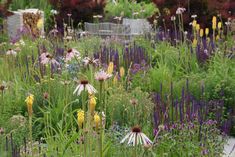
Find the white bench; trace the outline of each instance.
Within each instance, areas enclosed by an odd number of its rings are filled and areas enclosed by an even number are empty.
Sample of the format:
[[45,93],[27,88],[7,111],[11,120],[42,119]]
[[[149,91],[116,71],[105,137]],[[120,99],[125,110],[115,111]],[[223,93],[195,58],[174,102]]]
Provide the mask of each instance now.
[[101,23],[91,23],[85,22],[85,30],[88,34],[93,35],[98,35],[103,37],[108,36],[112,36],[125,37],[129,37],[131,32],[130,26],[126,25],[111,23],[107,22]]

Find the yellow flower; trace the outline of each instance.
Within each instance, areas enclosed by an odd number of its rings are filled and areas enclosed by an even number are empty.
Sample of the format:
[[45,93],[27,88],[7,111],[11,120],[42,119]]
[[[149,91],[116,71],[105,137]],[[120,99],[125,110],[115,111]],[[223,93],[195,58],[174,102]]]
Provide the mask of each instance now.
[[215,30],[216,28],[217,23],[217,19],[216,16],[213,16],[212,21],[212,29]]
[[96,99],[97,99],[92,93],[89,97],[89,101],[90,109],[91,114],[93,114],[95,110],[96,102],[97,104]]
[[116,83],[117,85],[118,79],[117,73],[114,77],[113,82],[114,86]]
[[82,128],[83,122],[84,124],[84,118],[85,120],[84,115],[84,111],[80,109],[77,111],[77,120],[79,128]]
[[120,77],[123,77],[125,75],[125,71],[124,67],[120,67]]
[[100,124],[101,120],[100,116],[96,113],[95,113],[94,117],[94,121],[96,128],[98,128]]
[[32,106],[34,101],[34,95],[30,94],[29,97],[28,95],[25,101],[27,105],[28,112],[29,116],[32,116],[33,110]]
[[40,31],[43,27],[43,20],[44,19],[40,18],[37,23],[37,27]]
[[197,22],[196,20],[193,20],[192,24],[193,28],[196,28]]
[[220,38],[220,36],[218,34],[216,37],[216,40],[219,40]]
[[204,29],[200,29],[200,37],[203,37],[204,33]]
[[193,41],[192,46],[195,47],[197,46],[197,39],[193,39]]
[[222,25],[222,23],[220,22],[218,22],[218,29],[221,29]]
[[205,31],[206,36],[208,36],[209,32],[209,28],[206,28]]
[[199,31],[200,29],[200,24],[197,24],[196,26],[196,30]]
[[108,68],[107,72],[108,74],[112,74],[113,72],[114,67],[114,63],[112,62],[110,62]]

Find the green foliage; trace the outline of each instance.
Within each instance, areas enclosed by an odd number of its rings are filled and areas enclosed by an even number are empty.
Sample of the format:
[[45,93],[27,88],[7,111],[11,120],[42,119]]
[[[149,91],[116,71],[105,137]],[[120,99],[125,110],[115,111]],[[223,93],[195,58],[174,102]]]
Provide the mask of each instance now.
[[[152,3],[148,3],[142,2],[138,3],[130,2],[126,0],[121,0],[116,3],[118,4],[115,4],[112,2],[107,3],[106,7],[105,8],[106,16],[108,17],[121,16],[131,18],[146,18],[151,16],[157,12],[158,10],[154,4]],[[133,15],[133,13],[137,13],[139,14]]]

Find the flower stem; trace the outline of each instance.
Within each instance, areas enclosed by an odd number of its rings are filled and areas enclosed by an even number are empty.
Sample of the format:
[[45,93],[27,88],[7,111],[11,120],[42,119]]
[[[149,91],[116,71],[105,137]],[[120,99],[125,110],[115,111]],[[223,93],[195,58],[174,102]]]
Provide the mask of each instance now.
[[29,116],[29,135],[30,141],[31,153],[33,157],[33,146],[32,133],[32,116]]

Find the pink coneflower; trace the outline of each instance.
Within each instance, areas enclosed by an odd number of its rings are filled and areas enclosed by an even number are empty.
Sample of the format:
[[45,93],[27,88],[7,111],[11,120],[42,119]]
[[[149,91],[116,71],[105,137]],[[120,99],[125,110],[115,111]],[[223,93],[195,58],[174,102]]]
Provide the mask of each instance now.
[[97,91],[91,84],[89,84],[88,80],[81,80],[77,87],[75,89],[73,93],[73,94],[77,93],[77,95],[80,95],[83,90],[88,91],[89,94],[93,94],[98,92]]
[[51,54],[47,52],[45,52],[41,54],[40,57],[40,63],[44,65],[50,64],[59,66],[60,65],[59,62],[55,60]]
[[95,73],[95,79],[99,81],[104,81],[112,77],[112,74],[109,74],[104,71],[105,70],[100,70],[100,71]]
[[153,143],[143,132],[142,134],[141,128],[138,126],[136,126],[132,128],[131,131],[132,132],[130,132],[122,139],[120,143],[125,143],[123,142],[128,141],[127,144],[131,146],[135,146],[140,144],[141,145],[152,145]]
[[9,49],[6,53],[6,55],[11,55],[16,56],[17,54],[17,52],[12,49]]
[[65,58],[65,62],[71,61],[73,58],[79,59],[80,57],[80,53],[75,49],[69,49],[66,54]]
[[90,57],[85,57],[82,61],[84,64],[86,66],[90,64],[95,66],[99,65],[99,59],[89,58]]

